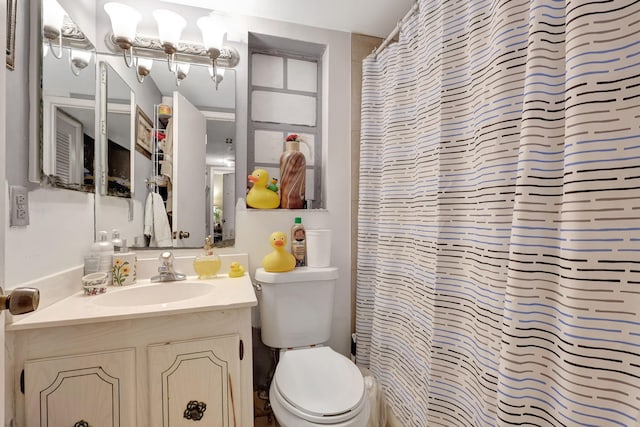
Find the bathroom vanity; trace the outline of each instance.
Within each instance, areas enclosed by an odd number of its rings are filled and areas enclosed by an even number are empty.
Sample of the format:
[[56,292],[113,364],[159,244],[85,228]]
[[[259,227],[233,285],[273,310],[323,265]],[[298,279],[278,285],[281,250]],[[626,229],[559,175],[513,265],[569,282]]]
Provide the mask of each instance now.
[[227,427],[253,426],[251,323],[251,309],[257,302],[249,276],[231,279],[224,274],[210,280],[189,278],[185,281],[154,284],[148,282],[120,288],[110,287],[106,293],[96,296],[72,295],[6,327],[14,350],[12,363],[15,367],[16,426],[72,426],[169,427],[202,420],[201,425]]

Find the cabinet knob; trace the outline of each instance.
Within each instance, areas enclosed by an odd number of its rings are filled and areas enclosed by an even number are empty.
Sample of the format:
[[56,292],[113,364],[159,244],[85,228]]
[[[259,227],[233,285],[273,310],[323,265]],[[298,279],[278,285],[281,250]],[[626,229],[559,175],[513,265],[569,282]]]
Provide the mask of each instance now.
[[88,422],[84,421],[85,420],[80,420],[74,424],[74,427],[90,427]]
[[13,289],[8,295],[4,295],[2,288],[0,288],[0,310],[8,309],[11,314],[16,315],[28,313],[36,310],[39,306],[40,294],[37,288],[22,287]]
[[195,421],[198,421],[202,419],[206,410],[206,403],[193,400],[189,401],[184,412],[184,418]]

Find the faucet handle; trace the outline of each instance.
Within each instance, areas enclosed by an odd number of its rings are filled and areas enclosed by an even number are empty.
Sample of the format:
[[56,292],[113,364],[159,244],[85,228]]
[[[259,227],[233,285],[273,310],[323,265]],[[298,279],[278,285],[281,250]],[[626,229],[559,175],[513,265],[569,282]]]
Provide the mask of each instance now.
[[159,258],[159,260],[162,264],[164,266],[171,266],[173,263],[174,257],[171,251],[166,251],[162,252]]

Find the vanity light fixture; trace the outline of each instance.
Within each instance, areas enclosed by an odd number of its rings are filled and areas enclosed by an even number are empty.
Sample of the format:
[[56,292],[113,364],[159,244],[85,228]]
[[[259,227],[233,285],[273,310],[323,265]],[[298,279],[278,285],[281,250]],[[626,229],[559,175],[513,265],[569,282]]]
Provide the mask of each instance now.
[[105,41],[108,48],[115,53],[122,51],[128,68],[135,65],[137,69],[138,80],[142,81],[148,73],[149,67],[146,74],[140,72],[138,65],[140,57],[157,59],[166,58],[169,70],[175,74],[177,86],[187,75],[189,69],[184,66],[190,64],[208,65],[211,77],[217,89],[224,73],[217,71],[222,68],[234,68],[240,60],[238,50],[233,47],[223,45],[225,33],[224,22],[220,14],[213,12],[197,20],[197,24],[201,31],[204,46],[188,42],[181,42],[180,37],[187,23],[185,19],[175,12],[163,9],[155,10],[152,14],[157,23],[159,38],[152,38],[136,34],[136,28],[141,19],[141,14],[131,7],[120,3],[110,2],[104,5],[104,9],[111,19],[113,32],[105,37]]
[[139,83],[143,83],[145,77],[149,75],[153,64],[153,60],[148,58],[136,58],[136,77]]
[[177,72],[175,65],[175,55],[182,31],[186,25],[186,20],[178,14],[168,10],[161,9],[153,11],[153,16],[157,23],[160,42],[167,56],[167,61],[170,72]]
[[75,76],[79,76],[81,70],[82,70],[88,66],[91,60],[92,56],[92,52],[84,50],[74,49],[70,49],[69,54],[69,60],[70,68],[72,72]]
[[104,10],[110,17],[115,42],[122,50],[124,56],[125,64],[130,68],[134,65],[133,50],[133,45],[136,35],[136,28],[142,17],[140,13],[130,6],[121,3],[113,2],[109,2],[104,5]]
[[[210,76],[217,76],[217,60],[221,53],[225,32],[223,21],[221,16],[212,11],[209,15],[202,17],[197,20],[197,24],[201,31],[204,47],[211,60],[210,71]],[[215,79],[217,90],[218,83],[217,78]]]
[[[56,0],[44,0],[43,5],[43,15],[42,19],[43,23],[43,37],[47,42],[50,49],[55,58],[60,59],[62,56],[62,42],[61,31],[66,13],[65,11]],[[55,52],[52,45],[53,41],[58,41],[59,46],[58,53]]]

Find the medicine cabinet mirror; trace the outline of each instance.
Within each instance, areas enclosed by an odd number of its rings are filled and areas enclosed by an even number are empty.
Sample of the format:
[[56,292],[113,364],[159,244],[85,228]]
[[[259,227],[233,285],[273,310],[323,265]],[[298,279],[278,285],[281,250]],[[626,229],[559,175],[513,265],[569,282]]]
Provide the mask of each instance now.
[[[216,90],[206,66],[192,65],[185,79],[176,84],[175,75],[167,70],[166,61],[155,60],[151,72],[141,83],[132,83],[134,105],[133,110],[133,147],[129,147],[132,160],[132,207],[126,204],[109,202],[100,197],[96,201],[96,231],[117,229],[135,249],[166,247],[202,247],[205,235],[212,235],[216,247],[234,246],[235,238],[235,83],[236,72],[227,69]],[[168,219],[171,239],[154,240],[154,233],[156,209]],[[140,126],[147,130],[147,123],[151,125],[153,140],[149,145],[151,154],[139,148],[136,130]],[[110,95],[114,79],[110,77],[113,71],[109,64],[105,89]],[[150,202],[151,193],[157,193],[162,206]],[[107,116],[108,135],[112,135],[111,122]],[[133,211],[133,221],[127,214],[128,209]],[[167,232],[157,232],[165,236]],[[154,207],[148,212],[149,205]]]
[[95,186],[95,164],[96,101],[95,48],[66,14],[61,34],[61,42],[55,40],[50,44],[39,39],[39,53],[42,87],[38,100],[42,108],[38,109],[40,126],[32,139],[32,153],[30,163],[30,179],[45,185],[93,193]]

